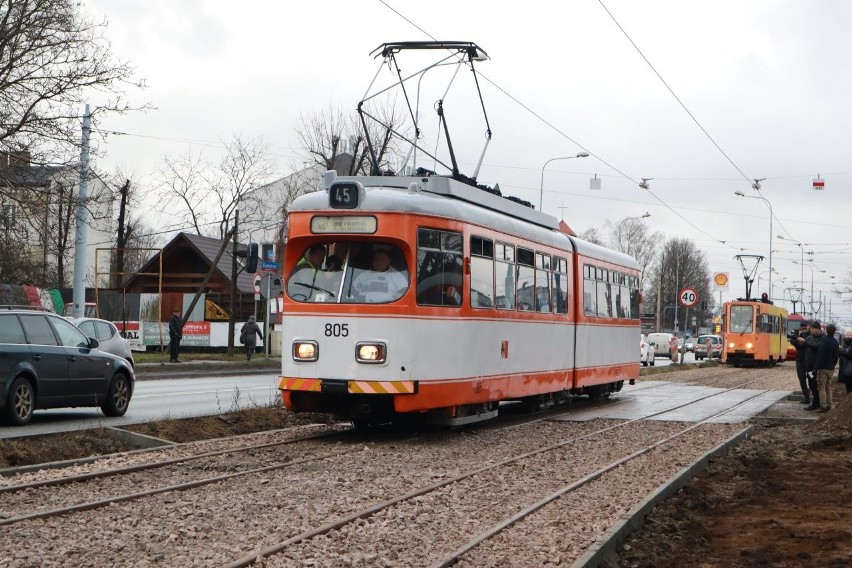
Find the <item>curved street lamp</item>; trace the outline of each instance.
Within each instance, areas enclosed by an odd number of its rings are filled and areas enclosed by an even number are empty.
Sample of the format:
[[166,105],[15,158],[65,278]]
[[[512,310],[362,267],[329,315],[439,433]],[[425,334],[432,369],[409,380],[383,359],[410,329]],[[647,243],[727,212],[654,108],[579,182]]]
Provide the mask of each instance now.
[[558,160],[563,160],[588,157],[590,154],[584,151],[578,153],[574,156],[560,157],[550,159],[545,162],[541,169],[540,196],[539,211],[542,211],[543,199],[543,186],[544,172],[546,167],[550,162]]

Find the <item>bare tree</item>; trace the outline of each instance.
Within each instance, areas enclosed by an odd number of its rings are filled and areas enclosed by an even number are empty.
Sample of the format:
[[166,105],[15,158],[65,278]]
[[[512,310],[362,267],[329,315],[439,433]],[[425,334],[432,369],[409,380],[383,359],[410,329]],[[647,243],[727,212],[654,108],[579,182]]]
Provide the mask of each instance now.
[[258,206],[244,200],[250,191],[267,183],[275,174],[274,166],[267,156],[267,147],[262,138],[248,139],[235,135],[226,146],[222,158],[215,164],[205,160],[204,152],[197,154],[190,153],[182,158],[164,157],[159,173],[158,192],[165,206],[177,208],[177,212],[173,214],[192,228],[196,234],[223,238],[233,224],[235,211],[240,208],[242,217],[254,215]]
[[[646,282],[645,306],[656,311],[659,329],[674,329],[675,307],[677,306],[679,329],[684,329],[688,323],[685,319],[683,307],[678,304],[679,291],[687,286],[695,289],[700,303],[690,310],[690,314],[697,316],[701,322],[710,316],[709,309],[712,305],[712,295],[710,287],[710,273],[706,259],[706,254],[702,253],[691,240],[674,237],[668,240],[662,246],[658,260]],[[707,310],[702,310],[700,305],[707,302]]]
[[603,240],[598,229],[594,227],[591,227],[580,233],[577,236],[581,239],[591,243],[603,246],[604,245]]
[[[362,124],[355,113],[346,113],[339,108],[330,107],[308,115],[303,115],[296,130],[301,147],[311,162],[322,166],[327,170],[337,170],[339,175],[370,175],[371,169],[370,158],[371,154]],[[393,137],[390,129],[374,122],[368,122],[369,139],[381,168],[396,170],[396,165],[391,161],[398,156],[398,140]],[[397,129],[403,118],[391,101],[388,106],[379,109],[380,120],[393,129]]]
[[130,86],[144,87],[143,83],[134,79],[134,69],[128,62],[116,60],[110,52],[110,45],[104,34],[107,22],[93,23],[81,14],[82,4],[74,0],[5,0],[0,5],[0,152],[8,153],[25,148],[35,156],[38,150],[56,152],[78,147],[80,142],[80,127],[79,116],[84,103],[96,92],[107,93],[107,99],[93,108],[93,125],[103,114],[124,112],[136,109],[123,100],[124,89]]
[[639,263],[641,273],[640,280],[644,283],[646,273],[659,253],[664,236],[660,231],[651,233],[646,223],[640,219],[628,217],[617,222],[606,221],[606,226],[611,236],[610,247],[632,257]]

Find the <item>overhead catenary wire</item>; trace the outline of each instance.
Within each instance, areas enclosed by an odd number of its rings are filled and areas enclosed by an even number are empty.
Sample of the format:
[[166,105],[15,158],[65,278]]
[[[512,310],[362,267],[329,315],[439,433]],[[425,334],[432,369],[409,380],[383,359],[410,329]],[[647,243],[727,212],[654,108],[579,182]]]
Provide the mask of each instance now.
[[[558,134],[588,153],[608,167],[633,183],[639,185],[638,180],[624,172],[579,142],[503,88],[480,71],[479,75],[487,82],[508,98]],[[717,242],[724,243],[722,239],[716,237],[676,211],[652,191],[646,190],[650,195],[664,207],[668,209],[675,215],[694,229]],[[437,41],[435,37],[383,0],[378,1],[432,40]]]

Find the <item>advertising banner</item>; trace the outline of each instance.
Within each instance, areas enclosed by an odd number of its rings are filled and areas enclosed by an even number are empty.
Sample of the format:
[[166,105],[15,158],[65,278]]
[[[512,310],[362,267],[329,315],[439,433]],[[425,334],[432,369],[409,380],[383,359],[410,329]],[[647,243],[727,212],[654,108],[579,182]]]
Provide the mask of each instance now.
[[140,322],[113,322],[116,326],[121,334],[127,341],[132,351],[144,351],[145,347],[140,329],[141,325]]

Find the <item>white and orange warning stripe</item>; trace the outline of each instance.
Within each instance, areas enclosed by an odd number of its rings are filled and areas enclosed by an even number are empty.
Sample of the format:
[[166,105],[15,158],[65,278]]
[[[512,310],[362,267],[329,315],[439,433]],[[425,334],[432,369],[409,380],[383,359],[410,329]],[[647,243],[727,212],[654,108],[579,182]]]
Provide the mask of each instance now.
[[350,380],[348,383],[348,392],[354,394],[412,394],[416,392],[415,381],[364,381]]
[[307,391],[320,392],[321,390],[322,383],[321,379],[311,379],[295,378],[281,377],[279,385],[279,390]]

